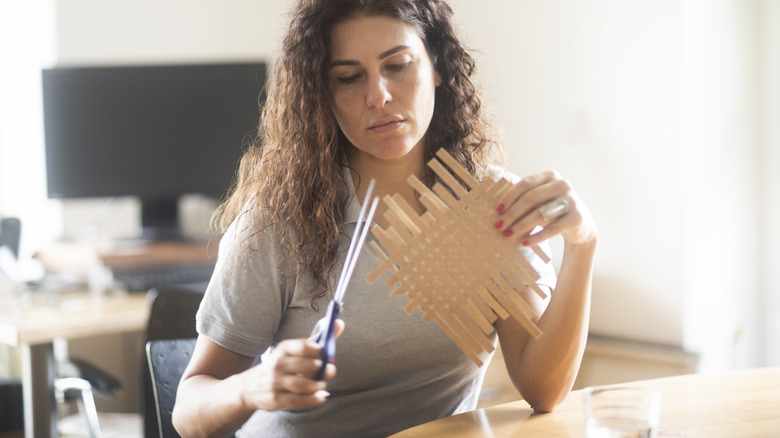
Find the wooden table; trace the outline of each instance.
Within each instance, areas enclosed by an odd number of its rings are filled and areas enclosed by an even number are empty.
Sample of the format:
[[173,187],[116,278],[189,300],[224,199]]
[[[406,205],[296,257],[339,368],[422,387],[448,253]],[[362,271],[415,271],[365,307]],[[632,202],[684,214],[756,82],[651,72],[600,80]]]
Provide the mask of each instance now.
[[150,304],[144,294],[120,294],[98,295],[83,291],[53,293],[31,292],[32,301],[25,306],[13,308],[0,305],[0,343],[20,347],[22,352],[23,391],[25,423],[25,434],[26,438],[57,437],[57,410],[54,391],[55,368],[53,342],[55,338],[75,339],[115,333],[145,330],[148,319]]
[[[654,387],[662,392],[662,406],[660,426],[666,433],[659,433],[659,437],[683,434],[689,438],[780,437],[780,367],[743,370],[712,374],[695,374],[634,382],[630,384]],[[520,401],[498,405],[430,422],[393,435],[394,438],[435,437],[559,437],[572,438],[585,436],[581,391],[573,391],[554,412],[546,414],[534,414],[527,403]]]

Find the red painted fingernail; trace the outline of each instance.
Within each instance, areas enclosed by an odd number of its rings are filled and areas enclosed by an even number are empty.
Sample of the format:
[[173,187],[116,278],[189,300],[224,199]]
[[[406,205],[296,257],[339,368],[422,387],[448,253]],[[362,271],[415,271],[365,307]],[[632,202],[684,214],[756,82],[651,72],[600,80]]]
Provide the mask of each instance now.
[[503,203],[498,205],[497,210],[500,213],[502,213],[505,209],[506,208],[504,204]]
[[529,241],[526,240],[522,242],[522,246],[526,247],[530,246],[530,245]]
[[502,227],[504,223],[503,220],[499,220],[499,221],[495,223],[495,228],[499,229],[500,228]]
[[509,229],[505,230],[504,233],[503,233],[505,237],[509,237],[512,236],[513,232],[513,230],[511,229]]

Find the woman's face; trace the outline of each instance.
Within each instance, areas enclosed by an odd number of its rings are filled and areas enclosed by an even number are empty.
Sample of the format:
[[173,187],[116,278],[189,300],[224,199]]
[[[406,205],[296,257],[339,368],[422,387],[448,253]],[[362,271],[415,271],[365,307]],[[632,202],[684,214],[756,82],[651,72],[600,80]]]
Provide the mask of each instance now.
[[435,89],[441,82],[425,46],[416,29],[392,18],[381,16],[370,16],[341,22],[333,27],[331,33],[330,61],[328,71],[328,83],[332,98],[332,107],[337,121],[346,138],[361,152],[381,160],[391,160],[404,157],[415,148],[422,150],[426,133],[433,114],[435,98]]

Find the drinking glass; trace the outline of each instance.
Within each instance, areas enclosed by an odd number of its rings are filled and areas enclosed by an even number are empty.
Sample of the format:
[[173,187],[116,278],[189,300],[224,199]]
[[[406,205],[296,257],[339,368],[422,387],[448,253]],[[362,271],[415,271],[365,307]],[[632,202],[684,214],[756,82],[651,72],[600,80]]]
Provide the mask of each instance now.
[[609,387],[588,387],[583,390],[584,413],[586,424],[586,437],[591,438],[652,438],[656,436],[660,414],[661,392],[651,388],[635,386],[611,386]]

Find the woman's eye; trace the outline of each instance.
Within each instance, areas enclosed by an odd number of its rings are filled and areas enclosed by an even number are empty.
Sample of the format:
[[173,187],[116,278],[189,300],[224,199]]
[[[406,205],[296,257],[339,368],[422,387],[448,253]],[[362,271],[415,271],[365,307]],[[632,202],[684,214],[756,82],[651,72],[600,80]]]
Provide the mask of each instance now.
[[405,63],[395,64],[391,64],[387,66],[387,69],[392,72],[400,72],[406,69],[412,63],[410,62],[403,62]]
[[345,84],[349,84],[353,83],[360,78],[361,74],[354,74],[354,75],[338,77],[337,80],[340,83]]

